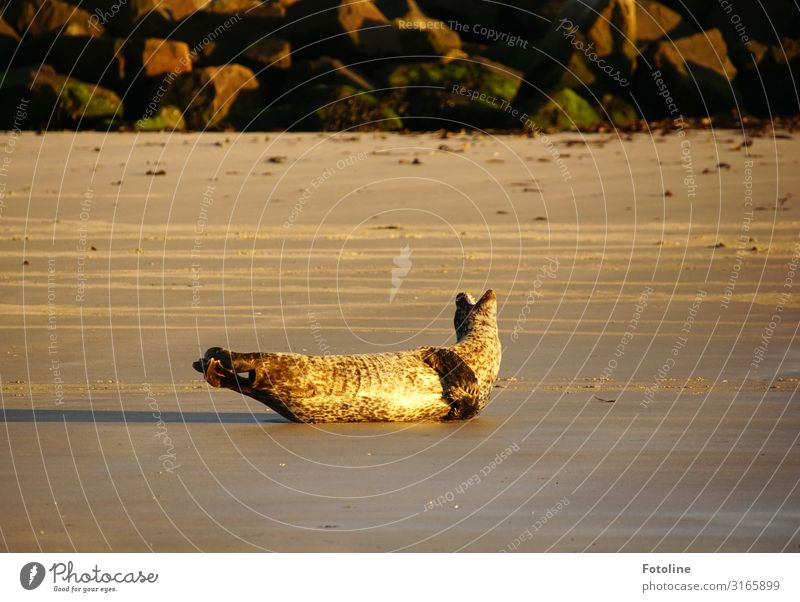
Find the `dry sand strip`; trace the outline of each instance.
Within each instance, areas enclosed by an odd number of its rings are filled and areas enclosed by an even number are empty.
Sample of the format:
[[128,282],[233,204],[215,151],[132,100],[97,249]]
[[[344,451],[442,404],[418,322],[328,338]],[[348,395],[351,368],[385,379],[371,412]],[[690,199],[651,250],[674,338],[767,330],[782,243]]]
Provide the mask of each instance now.
[[[756,138],[743,147],[740,132],[721,131],[672,136],[553,135],[557,156],[537,138],[486,135],[248,134],[125,135],[94,133],[21,134],[0,183],[0,327],[6,352],[0,374],[0,548],[10,551],[339,551],[586,551],[800,551],[800,363],[797,265],[800,258],[800,144],[790,135]],[[504,361],[493,401],[477,420],[456,424],[291,425],[259,404],[227,391],[210,390],[190,366],[207,346],[317,353],[375,352],[451,342],[453,299],[459,290],[483,291],[498,290]],[[692,172],[682,157],[688,139]]]

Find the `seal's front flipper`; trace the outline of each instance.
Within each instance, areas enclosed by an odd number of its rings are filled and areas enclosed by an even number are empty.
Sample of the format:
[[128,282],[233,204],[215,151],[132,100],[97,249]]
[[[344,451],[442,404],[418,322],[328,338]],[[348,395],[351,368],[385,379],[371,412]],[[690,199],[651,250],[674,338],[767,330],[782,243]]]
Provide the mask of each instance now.
[[193,368],[199,372],[206,374],[211,360],[216,360],[220,365],[222,367],[228,370],[232,370],[233,365],[230,352],[220,347],[212,347],[207,350],[202,358],[192,363]]
[[224,360],[222,361],[214,357],[207,357],[193,364],[197,370],[195,364],[199,363],[204,369],[204,373],[205,379],[210,386],[217,388],[227,388],[243,394],[248,395],[252,393],[252,379],[241,377],[226,366]]
[[462,359],[458,354],[448,348],[432,348],[423,356],[423,361],[437,372],[442,383],[444,398],[449,402],[451,409],[445,419],[466,419],[475,416],[482,408],[482,395],[477,377],[473,371]]

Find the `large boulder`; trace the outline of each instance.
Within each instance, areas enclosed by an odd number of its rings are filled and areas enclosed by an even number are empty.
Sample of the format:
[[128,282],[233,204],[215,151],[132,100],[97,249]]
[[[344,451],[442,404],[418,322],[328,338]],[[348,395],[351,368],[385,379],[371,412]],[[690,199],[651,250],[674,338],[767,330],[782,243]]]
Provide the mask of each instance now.
[[58,32],[62,35],[97,36],[102,35],[105,30],[99,20],[81,7],[59,0],[18,0],[13,2],[9,2],[3,16],[16,30],[20,34],[26,37],[36,37],[47,34]]
[[[725,42],[719,30],[710,30],[670,41],[663,41],[651,47],[646,57],[653,70],[642,70],[637,74],[636,94],[648,120],[671,115],[675,118],[679,113],[685,116],[713,114],[730,110],[736,106],[736,95],[732,81],[738,72],[728,57]],[[674,99],[674,104],[667,102],[668,98]]]
[[568,0],[537,0],[533,2],[529,0],[504,0],[499,7],[497,30],[520,36],[531,44],[534,44],[546,34],[550,25],[557,17]]
[[279,37],[271,33],[285,26],[286,7],[276,2],[255,3],[253,7],[247,8],[248,2],[230,1],[205,3],[201,10],[194,11],[173,28],[169,35],[169,39],[186,42],[190,47],[194,64],[201,67],[216,66],[230,62],[250,64],[250,59],[240,58],[244,49],[254,47],[255,59],[253,66],[257,68],[268,55],[273,55],[272,63],[277,58],[282,58],[271,68],[286,69],[288,55],[284,51],[288,45],[282,32]]
[[341,60],[325,56],[315,59],[298,61],[287,73],[282,88],[283,92],[270,99],[270,107],[260,117],[256,127],[263,129],[331,129],[336,120],[350,127],[370,121],[389,126],[396,115],[393,111],[383,113],[372,100],[378,98],[363,92],[371,92],[375,87],[372,82],[354,68],[346,66]]
[[348,86],[355,89],[371,91],[375,88],[372,82],[356,69],[346,65],[339,59],[324,56],[311,60],[300,61],[289,73],[286,86],[289,99],[295,95],[302,96],[304,87],[322,84],[330,86]]
[[654,42],[683,36],[692,33],[691,28],[684,20],[684,16],[660,2],[652,0],[639,0],[636,4],[636,41],[638,46],[642,47]]
[[451,131],[466,129],[488,130],[495,129],[512,129],[521,127],[521,122],[502,109],[498,104],[477,99],[473,100],[470,96],[433,90],[417,89],[405,91],[404,93],[394,92],[391,97],[391,104],[395,107],[406,129],[418,131],[427,131],[445,129]]
[[413,129],[458,129],[462,127],[491,128],[508,128],[518,126],[513,120],[511,103],[519,86],[521,73],[481,57],[469,57],[428,62],[400,64],[392,68],[386,78],[387,85],[394,89],[393,99],[406,126]]
[[209,12],[215,12],[227,14],[252,11],[253,10],[263,10],[264,4],[271,4],[262,2],[259,0],[207,0],[202,5],[202,9]]
[[693,27],[707,29],[716,28],[721,30],[728,43],[732,42],[735,37],[743,36],[768,44],[776,44],[782,36],[796,37],[800,23],[797,4],[792,0],[660,0],[661,3],[682,14]]
[[637,109],[633,104],[622,97],[609,94],[605,94],[601,100],[602,114],[604,118],[614,126],[618,128],[630,128],[638,125],[641,119]]
[[508,39],[513,36],[519,36],[530,43],[534,43],[544,36],[551,23],[568,0],[505,0],[501,2],[482,0],[417,0],[421,8],[426,14],[446,22],[465,42],[492,43],[501,37]]
[[601,122],[600,116],[591,104],[578,94],[569,88],[565,88],[555,93],[533,113],[529,115],[529,122],[524,125],[529,128],[531,123],[537,128],[545,130],[583,129],[595,127]]
[[172,105],[166,105],[159,108],[153,116],[147,115],[139,119],[134,123],[133,128],[137,131],[147,132],[164,131],[180,131],[185,129],[185,123],[181,110]]
[[197,51],[193,54],[198,66],[212,66],[235,62],[245,65],[259,73],[263,70],[288,70],[292,65],[292,53],[291,44],[285,39],[272,36],[253,36],[225,35],[204,45],[197,46]]
[[382,130],[400,129],[402,123],[393,109],[381,98],[371,93],[374,89],[373,83],[356,70],[345,65],[341,60],[324,56],[316,59],[298,61],[287,74],[282,93],[271,100],[271,105],[260,118],[256,126],[263,129],[288,128],[298,130],[311,130],[315,129],[334,130],[337,125],[343,128]]
[[[490,27],[482,23],[451,23],[461,31],[468,26],[473,35],[468,38],[473,41],[464,47],[465,51],[472,55],[478,54],[507,65],[524,73],[529,73],[537,61],[542,41],[568,0],[540,0],[534,4],[528,0],[509,0],[500,4],[498,25]],[[485,44],[486,48],[481,49],[471,45],[476,43]],[[468,33],[461,33],[462,37],[466,38]],[[478,34],[477,43],[474,34]]]
[[328,131],[356,130],[393,131],[402,129],[403,123],[393,108],[369,91],[357,89],[350,86],[330,86],[323,84],[311,88],[310,93],[297,108],[298,116],[289,127],[299,130],[306,130],[310,129]]
[[[604,68],[599,65],[599,59],[621,71],[623,75],[629,76],[635,67],[638,53],[635,43],[637,27],[635,1],[631,0],[573,0],[565,3],[557,18],[555,32],[551,32],[551,36],[560,35],[573,50],[583,53],[590,63],[593,70],[602,72]],[[581,41],[585,42],[584,50],[579,46]]]
[[429,17],[420,8],[414,0],[377,0],[376,5],[392,22],[392,26],[399,33],[403,54],[444,55],[452,51],[461,49],[461,43],[459,35],[455,32],[443,21]]
[[23,45],[15,63],[21,65],[51,64],[59,73],[66,73],[81,80],[97,83],[125,94],[136,79],[161,76],[170,73],[178,74],[191,71],[193,63],[187,43],[160,39],[124,39],[107,36],[98,38],[89,36],[43,36]]
[[287,27],[280,32],[288,37],[295,47],[300,48],[307,47],[303,51],[303,56],[326,54],[334,56],[350,56],[356,54],[371,56],[396,56],[402,52],[402,45],[399,32],[394,28],[389,20],[377,7],[374,3],[367,0],[300,0],[287,7]]
[[585,87],[589,89],[591,94],[598,95],[605,92],[620,93],[629,85],[638,53],[636,45],[636,10],[634,0],[567,0],[541,43],[541,47],[525,74],[525,78],[529,85],[522,86],[516,102],[528,111],[544,101],[548,90],[560,90],[566,87],[579,89]]
[[189,47],[185,42],[151,38],[141,41],[134,41],[126,44],[126,54],[134,69],[141,67],[141,74],[146,77],[153,77],[169,73],[178,74],[192,71],[192,60]]
[[793,115],[800,113],[796,91],[788,82],[800,82],[800,40],[789,38],[783,38],[778,45],[767,46],[754,40],[749,46],[750,62],[739,69],[736,81],[737,87],[741,92],[746,110],[762,116]]
[[12,56],[20,43],[20,38],[15,29],[10,26],[6,21],[0,18],[0,65],[4,66],[9,64]]
[[685,0],[659,0],[661,4],[664,4],[673,10],[682,14],[690,23],[699,27],[705,23],[712,10],[718,5],[720,0],[692,0],[689,2]]
[[751,55],[751,42],[759,42],[767,46],[778,46],[783,36],[795,38],[800,37],[800,13],[794,0],[761,0],[761,2],[721,2],[711,10],[707,18],[708,26],[719,29],[725,40],[730,58],[738,68],[748,67],[752,64]]
[[188,128],[200,130],[217,127],[227,124],[240,128],[247,126],[263,105],[260,83],[250,69],[237,63],[216,67],[208,67],[179,75],[163,98],[162,107],[171,104],[181,109]]
[[521,36],[532,44],[544,36],[551,23],[569,0],[506,0],[502,1],[472,0],[416,0],[424,12],[447,23],[458,32],[463,40],[478,43],[492,43],[493,37],[507,34]]
[[246,47],[241,53],[241,62],[259,72],[266,69],[286,70],[292,67],[292,52],[290,43],[286,40],[279,38],[267,37],[255,41]]
[[77,5],[89,12],[94,23],[123,36],[132,35],[139,37],[170,37],[179,22],[209,4],[209,0],[118,0],[113,2],[109,0],[69,0],[70,4]]
[[432,62],[400,64],[392,69],[388,76],[387,81],[390,86],[400,88],[419,86],[443,87],[447,93],[451,93],[454,85],[478,92],[503,101],[509,102],[513,99],[520,84],[520,73],[503,65],[495,63],[481,57],[472,57],[461,59],[436,61]]
[[511,45],[504,43],[498,43],[490,45],[465,44],[464,49],[468,55],[477,55],[485,57],[490,60],[507,66],[523,73],[527,73],[535,60],[538,53],[534,45],[529,42],[527,45]]
[[420,5],[425,13],[446,22],[453,21],[468,26],[461,36],[476,41],[486,40],[480,33],[472,31],[472,24],[479,24],[489,27],[495,27],[499,25],[501,16],[501,2],[487,2],[483,0],[420,0]]
[[180,21],[198,10],[205,8],[209,4],[208,0],[127,0],[125,4],[128,8],[128,13],[134,22],[136,22],[147,15],[157,12],[163,14],[167,18],[173,21]]
[[47,64],[40,67],[24,67],[10,71],[5,74],[3,92],[0,96],[0,127],[10,128],[15,117],[19,114],[19,106],[25,106],[24,128],[51,128],[74,127],[81,125],[90,127],[105,119],[121,114],[122,108],[119,96],[112,91],[58,74]]
[[[143,40],[131,38],[125,42],[123,53],[125,59],[126,77],[124,95],[128,118],[140,117],[143,112],[149,116],[154,114],[166,89],[181,75],[190,73],[193,68],[193,55],[185,42],[153,38]],[[163,123],[166,130],[175,120],[163,111],[159,118],[154,117],[156,125]]]
[[197,10],[192,14],[205,13],[227,15],[239,15],[243,17],[251,17],[275,19],[284,17],[286,12],[286,6],[292,4],[294,0],[271,1],[253,0],[200,0],[196,2]]
[[123,50],[124,40],[112,37],[74,36],[64,36],[49,34],[23,43],[14,61],[15,65],[33,66],[45,63],[51,65],[57,72],[67,74],[81,80],[96,83],[123,93],[127,86],[127,72],[126,57]]

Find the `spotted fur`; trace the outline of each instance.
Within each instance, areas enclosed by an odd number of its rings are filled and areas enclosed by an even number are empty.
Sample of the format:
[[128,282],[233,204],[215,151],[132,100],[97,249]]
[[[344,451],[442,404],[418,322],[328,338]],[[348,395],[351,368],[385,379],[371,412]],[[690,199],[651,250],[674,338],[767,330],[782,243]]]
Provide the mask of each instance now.
[[489,289],[477,303],[467,292],[457,295],[454,323],[458,342],[448,347],[423,347],[405,352],[357,355],[313,356],[289,353],[238,353],[215,347],[208,349],[203,357],[192,364],[211,386],[228,388],[258,400],[289,420],[305,423],[452,420],[467,419],[475,416],[486,406],[500,366],[501,352],[497,329],[497,305],[495,292]]

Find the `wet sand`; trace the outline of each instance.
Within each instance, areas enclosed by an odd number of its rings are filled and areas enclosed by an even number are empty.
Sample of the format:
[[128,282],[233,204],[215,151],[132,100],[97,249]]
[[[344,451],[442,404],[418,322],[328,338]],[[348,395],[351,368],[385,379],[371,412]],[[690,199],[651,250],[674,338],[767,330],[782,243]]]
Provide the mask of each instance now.
[[[0,543],[8,551],[585,551],[800,551],[800,450],[798,276],[792,272],[800,256],[800,143],[790,135],[753,138],[749,159],[739,131],[634,136],[559,134],[546,141],[515,136],[324,134],[3,134],[0,221],[0,328],[4,341],[0,475]],[[313,353],[362,353],[452,343],[453,299],[461,289],[478,293],[490,287],[498,290],[504,361],[494,398],[479,419],[457,424],[292,425],[253,400],[207,387],[190,365],[208,346]]]

